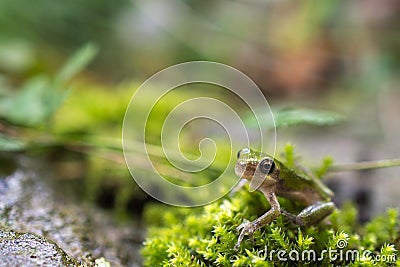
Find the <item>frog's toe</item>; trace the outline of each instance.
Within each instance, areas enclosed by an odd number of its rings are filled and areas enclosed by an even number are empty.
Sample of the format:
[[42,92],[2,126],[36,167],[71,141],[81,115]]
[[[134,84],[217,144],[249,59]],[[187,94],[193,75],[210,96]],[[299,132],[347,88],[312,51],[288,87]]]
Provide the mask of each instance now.
[[251,239],[253,235],[253,234],[257,228],[256,228],[252,222],[247,222],[243,227],[243,228],[240,235],[243,236],[247,234]]
[[238,241],[234,248],[235,252],[236,251],[238,250],[243,239],[245,235],[248,235],[251,241],[254,243],[253,234],[257,229],[253,223],[246,220],[245,222],[238,226],[236,230],[239,231],[240,231],[241,228],[241,232],[239,236]]
[[248,223],[251,223],[246,219],[244,219],[243,223],[242,223],[236,228],[236,232],[238,233],[242,230],[241,229],[245,228]]

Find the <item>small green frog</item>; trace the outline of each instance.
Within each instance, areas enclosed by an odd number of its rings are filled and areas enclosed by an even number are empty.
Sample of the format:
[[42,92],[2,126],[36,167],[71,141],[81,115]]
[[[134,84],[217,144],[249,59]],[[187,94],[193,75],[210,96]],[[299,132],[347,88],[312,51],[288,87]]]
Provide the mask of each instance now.
[[[312,175],[304,170],[293,170],[274,158],[263,153],[253,151],[248,148],[243,148],[238,153],[238,160],[235,167],[235,173],[240,177],[250,181],[250,188],[262,192],[271,206],[270,210],[255,220],[251,222],[246,221],[237,227],[237,231],[241,231],[234,249],[238,250],[243,239],[246,234],[252,239],[255,231],[261,228],[282,214],[294,223],[301,226],[306,226],[318,223],[335,210],[335,204],[329,200],[333,197],[333,192]],[[276,197],[281,196],[291,200],[299,202],[307,207],[297,215],[292,214],[282,209]]]

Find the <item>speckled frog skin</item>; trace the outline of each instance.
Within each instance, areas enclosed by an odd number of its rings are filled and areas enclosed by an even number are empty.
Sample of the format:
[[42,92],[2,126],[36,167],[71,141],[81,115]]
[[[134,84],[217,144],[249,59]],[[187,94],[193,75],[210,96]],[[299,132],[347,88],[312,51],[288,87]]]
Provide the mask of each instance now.
[[[330,200],[334,193],[322,183],[318,179],[304,171],[296,170],[287,167],[282,163],[269,155],[259,152],[253,151],[247,148],[244,148],[238,152],[238,159],[235,168],[235,173],[243,179],[250,181],[250,188],[257,190],[263,193],[271,206],[270,210],[252,222],[245,221],[237,227],[237,231],[241,231],[236,245],[234,249],[238,250],[245,235],[249,235],[251,239],[254,232],[269,223],[282,214],[297,225],[306,226],[318,223],[334,211],[335,205]],[[297,215],[291,214],[281,208],[276,196],[284,197],[291,200],[299,202],[307,207]]]

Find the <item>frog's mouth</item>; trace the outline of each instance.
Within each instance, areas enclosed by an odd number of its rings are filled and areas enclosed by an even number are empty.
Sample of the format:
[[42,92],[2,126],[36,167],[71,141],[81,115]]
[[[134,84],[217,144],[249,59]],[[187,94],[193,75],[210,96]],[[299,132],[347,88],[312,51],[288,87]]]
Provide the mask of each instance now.
[[258,163],[240,162],[238,162],[235,167],[235,172],[237,176],[244,179],[251,180],[253,177]]

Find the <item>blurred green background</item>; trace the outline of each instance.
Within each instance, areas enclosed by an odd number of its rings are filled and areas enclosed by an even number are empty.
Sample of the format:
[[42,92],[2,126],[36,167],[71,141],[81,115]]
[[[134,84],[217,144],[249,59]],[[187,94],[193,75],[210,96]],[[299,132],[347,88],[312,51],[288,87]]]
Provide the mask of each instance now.
[[[318,139],[310,138],[315,144],[305,149],[307,156],[319,158],[324,154],[332,154],[341,161],[381,157],[374,146],[367,148],[365,144],[386,142],[391,149],[382,154],[392,155],[393,148],[400,148],[396,137],[399,132],[397,120],[398,78],[400,56],[399,16],[400,4],[396,1],[322,1],[317,3],[312,1],[127,1],[80,0],[64,1],[40,0],[28,5],[25,1],[0,0],[0,71],[2,126],[4,138],[15,137],[28,142],[38,135],[45,141],[49,134],[62,143],[64,133],[89,134],[119,138],[124,111],[129,100],[138,85],[157,71],[174,64],[194,60],[209,60],[224,63],[239,69],[255,81],[275,109],[289,107],[331,110],[345,117],[348,122],[348,128],[325,129],[310,127],[283,128],[278,134],[278,140],[283,143],[293,141],[303,150],[301,141],[313,131]],[[27,105],[24,100],[10,101],[11,95],[30,87],[34,87],[38,77],[46,76],[56,80],[58,72],[72,54],[87,43],[92,44],[72,69],[57,86],[49,82],[48,89],[62,91],[67,87],[72,88],[66,95],[52,96],[53,103],[29,104],[26,113],[20,110]],[[337,152],[338,142],[356,143],[353,154]],[[306,113],[299,123],[319,124],[316,118]],[[35,119],[30,118],[39,105],[51,105]],[[43,93],[27,93],[26,102],[35,98],[43,100]],[[41,129],[40,133],[26,133],[26,125]],[[88,67],[77,76],[73,76],[95,55]],[[9,115],[14,108],[23,114]],[[334,137],[321,140],[320,135]],[[15,129],[15,124],[25,127]],[[327,149],[314,149],[323,146]]]
[[[56,174],[64,188],[69,188],[79,198],[92,200],[102,207],[111,209],[122,219],[140,213],[149,198],[136,187],[126,168],[121,149],[121,130],[124,113],[131,97],[140,84],[156,72],[174,64],[194,60],[209,60],[223,63],[239,69],[255,81],[267,98],[278,120],[278,148],[288,142],[294,143],[307,163],[316,166],[324,155],[331,154],[338,163],[398,157],[400,126],[398,121],[400,94],[399,90],[400,44],[400,2],[395,0],[385,1],[295,1],[227,0],[223,1],[161,0],[139,1],[71,0],[67,1],[37,0],[31,3],[20,0],[0,0],[0,149],[9,153],[25,153],[42,157]],[[338,201],[351,198],[367,211],[364,219],[369,217],[369,211],[378,212],[385,206],[398,206],[399,196],[395,184],[396,171],[367,172],[333,177],[331,186],[338,190]],[[162,103],[149,125],[150,129],[157,129],[162,125],[162,118],[180,101],[189,97],[183,93],[168,103]],[[155,130],[148,141],[156,147],[153,157],[162,158],[162,153],[157,149],[159,133]],[[190,147],[195,138],[189,134],[184,137],[185,149],[196,155],[198,146]],[[219,169],[202,174],[204,179],[217,176]],[[166,175],[173,179],[175,174],[167,169]],[[159,159],[160,165],[168,164]]]

